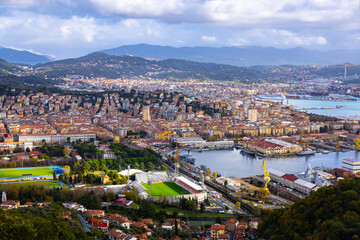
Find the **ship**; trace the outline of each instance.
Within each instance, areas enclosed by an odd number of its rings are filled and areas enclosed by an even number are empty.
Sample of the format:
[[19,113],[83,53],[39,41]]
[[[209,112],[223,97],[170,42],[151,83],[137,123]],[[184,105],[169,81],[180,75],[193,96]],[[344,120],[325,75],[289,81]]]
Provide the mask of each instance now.
[[262,94],[256,97],[263,100],[267,100],[280,101],[286,100],[286,96],[282,93],[274,94],[264,94],[266,93]]
[[195,160],[197,160],[192,156],[194,155],[189,154],[189,152],[187,153],[182,153],[179,157],[180,160],[191,164],[195,164]]
[[302,156],[315,155],[316,151],[310,150],[305,150],[297,153],[298,156]]
[[240,148],[241,152],[240,150],[240,153],[245,154],[250,156],[255,157],[255,152],[250,151],[245,149]]

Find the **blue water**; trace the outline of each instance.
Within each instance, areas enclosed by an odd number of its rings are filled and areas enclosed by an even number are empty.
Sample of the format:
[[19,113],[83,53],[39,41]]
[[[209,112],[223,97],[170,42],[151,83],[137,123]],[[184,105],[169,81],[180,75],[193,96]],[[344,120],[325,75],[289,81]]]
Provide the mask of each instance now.
[[[195,166],[205,165],[213,171],[219,172],[224,176],[247,177],[263,173],[263,170],[261,169],[262,161],[240,153],[240,150],[218,150],[198,152],[194,152],[190,153],[196,158]],[[311,156],[280,158],[266,158],[267,169],[272,168],[288,173],[295,173],[305,171],[309,162],[312,167],[319,166],[323,166],[329,168],[341,168],[343,158],[359,158],[360,156],[359,152],[352,151],[350,152],[337,152],[326,154],[318,154]]]
[[[311,100],[289,99],[284,102],[284,105],[288,100],[288,104],[292,105],[296,108],[307,108],[318,107],[333,108],[331,109],[318,109],[306,110],[307,112],[312,113],[324,115],[341,116],[347,116],[353,119],[357,119],[360,120],[360,102],[344,101],[329,101]],[[345,105],[345,107],[341,108],[336,108],[337,105],[341,106]],[[351,116],[355,116],[358,115],[357,117],[353,117]]]

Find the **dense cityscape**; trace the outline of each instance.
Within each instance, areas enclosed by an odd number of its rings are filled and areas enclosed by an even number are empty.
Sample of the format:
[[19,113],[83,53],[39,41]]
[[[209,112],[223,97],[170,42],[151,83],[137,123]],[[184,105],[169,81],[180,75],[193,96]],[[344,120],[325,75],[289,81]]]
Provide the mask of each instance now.
[[135,240],[139,239],[166,240],[266,240],[360,240],[360,27],[359,20],[360,2],[355,0],[311,1],[289,1],[177,0],[105,0],[60,1],[56,0],[0,1],[0,240],[61,239]]

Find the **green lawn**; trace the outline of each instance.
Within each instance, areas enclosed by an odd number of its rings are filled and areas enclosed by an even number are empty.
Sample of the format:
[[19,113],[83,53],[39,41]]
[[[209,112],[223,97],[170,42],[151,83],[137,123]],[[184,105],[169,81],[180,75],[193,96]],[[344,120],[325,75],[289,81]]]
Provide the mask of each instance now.
[[7,169],[1,169],[0,172],[0,178],[11,177],[20,177],[24,174],[32,174],[33,176],[48,175],[52,175],[53,173],[53,169],[49,167],[50,168],[25,168]]
[[50,188],[51,187],[60,187],[60,184],[56,182],[41,181],[39,182],[27,182],[23,181],[25,182],[8,183],[1,183],[0,185],[1,189],[2,187],[6,187],[5,188],[11,185],[18,187],[22,187],[33,186],[42,186]]
[[151,184],[151,194],[150,193],[150,186],[147,184],[141,184],[147,189],[147,193],[151,195],[155,197],[162,196],[174,196],[179,195],[188,194],[190,193],[176,184],[171,182],[166,182],[164,183],[155,183]]

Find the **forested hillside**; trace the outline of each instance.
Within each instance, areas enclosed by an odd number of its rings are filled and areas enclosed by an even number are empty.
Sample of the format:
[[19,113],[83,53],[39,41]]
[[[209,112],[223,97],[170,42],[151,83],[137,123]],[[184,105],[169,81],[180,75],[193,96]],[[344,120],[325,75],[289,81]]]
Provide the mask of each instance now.
[[282,239],[286,240],[293,239],[342,239],[347,240],[356,239],[360,239],[360,178],[346,179],[334,186],[324,187],[315,192],[312,192],[311,195],[302,200],[298,201],[288,209],[277,210],[268,215],[260,226],[260,230],[266,239]]

